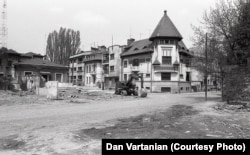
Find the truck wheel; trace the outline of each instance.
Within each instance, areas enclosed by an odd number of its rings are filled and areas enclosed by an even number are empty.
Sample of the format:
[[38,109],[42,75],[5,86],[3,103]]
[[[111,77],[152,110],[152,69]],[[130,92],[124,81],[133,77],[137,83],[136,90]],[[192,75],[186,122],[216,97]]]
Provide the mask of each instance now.
[[133,95],[136,96],[138,96],[138,92],[136,91],[134,91]]
[[122,96],[127,96],[127,91],[126,90],[122,90],[121,93]]

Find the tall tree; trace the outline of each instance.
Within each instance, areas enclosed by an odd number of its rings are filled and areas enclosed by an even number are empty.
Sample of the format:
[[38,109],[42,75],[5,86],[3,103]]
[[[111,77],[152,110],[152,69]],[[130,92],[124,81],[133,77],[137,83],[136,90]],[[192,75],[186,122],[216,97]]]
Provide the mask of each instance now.
[[56,63],[64,65],[69,65],[69,57],[78,53],[79,53],[80,49],[80,47],[79,49],[81,43],[80,38],[80,33],[79,31],[75,31],[71,29],[62,28],[62,26],[59,31],[54,31],[49,34],[47,40],[46,55],[49,60]]
[[239,60],[239,64],[246,64],[247,62],[247,60],[250,56],[250,0],[242,0],[240,1],[239,2],[239,14],[238,23],[235,25],[234,30],[234,37],[236,44],[236,50],[238,54]]

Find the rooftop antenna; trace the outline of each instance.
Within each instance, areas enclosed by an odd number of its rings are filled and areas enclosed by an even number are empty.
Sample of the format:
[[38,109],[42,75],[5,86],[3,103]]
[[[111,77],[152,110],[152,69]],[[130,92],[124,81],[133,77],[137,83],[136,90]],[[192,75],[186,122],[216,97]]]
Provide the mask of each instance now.
[[141,40],[141,36],[142,38],[143,33],[139,33],[140,38]]
[[3,4],[2,19],[2,24],[1,33],[1,37],[2,41],[1,39],[2,47],[8,48],[7,47],[7,39],[8,35],[7,20],[7,4],[6,0],[3,0]]
[[113,33],[112,35],[112,51],[113,49]]
[[47,46],[46,42],[47,44],[47,35],[46,34],[44,35],[45,39],[44,52],[44,59],[46,59],[47,51],[46,52],[47,48],[46,46]]
[[129,38],[132,38],[132,27],[130,25],[130,29]]
[[151,33],[151,29],[148,29],[149,34],[148,34],[150,38]]

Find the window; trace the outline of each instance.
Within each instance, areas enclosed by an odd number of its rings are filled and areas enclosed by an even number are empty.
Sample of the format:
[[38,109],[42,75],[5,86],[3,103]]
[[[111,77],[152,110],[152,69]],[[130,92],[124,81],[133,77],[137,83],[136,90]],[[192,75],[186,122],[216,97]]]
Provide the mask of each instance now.
[[12,66],[12,61],[8,61],[8,66]]
[[180,78],[183,79],[183,74],[180,74]]
[[172,57],[170,56],[162,56],[162,64],[164,64],[171,65],[172,63]]
[[175,44],[175,41],[174,40],[170,40],[169,44]]
[[172,48],[170,47],[166,47],[162,48],[162,50],[163,54],[162,52],[163,56],[172,56]]
[[90,64],[89,66],[89,73],[90,73],[92,69]]
[[171,80],[171,73],[161,73],[161,80]]
[[74,71],[76,71],[76,68],[74,68]]
[[146,87],[147,90],[150,90],[150,87]]
[[171,92],[171,87],[161,87],[161,92]]
[[190,72],[186,72],[186,81],[190,81]]
[[77,77],[79,78],[77,79],[82,80],[82,76],[81,75]]
[[181,63],[184,63],[184,59],[182,57],[180,60]]
[[0,58],[0,65],[2,65],[2,62]]
[[73,79],[76,79],[76,76],[73,76]]
[[33,72],[27,71],[25,71],[24,74],[24,76],[29,76],[33,74]]
[[82,62],[82,58],[79,58],[78,61],[80,64]]
[[78,67],[78,71],[82,71],[82,67]]
[[160,44],[165,44],[165,40],[160,40]]
[[114,60],[114,54],[110,54],[110,60]]
[[61,82],[62,82],[62,74],[58,74],[56,73],[55,77],[56,75],[56,81]]
[[151,62],[150,58],[146,58],[146,62],[149,62],[147,63]]
[[124,74],[124,81],[127,81],[127,74]]
[[146,74],[146,78],[150,78],[150,74]]
[[183,87],[181,87],[180,90],[183,90]]
[[86,66],[86,71],[88,74],[88,66]]
[[110,72],[114,72],[114,66],[110,66]]
[[127,68],[128,61],[126,60],[124,60],[124,68]]
[[135,66],[139,66],[139,59],[133,59],[133,61],[132,65]]

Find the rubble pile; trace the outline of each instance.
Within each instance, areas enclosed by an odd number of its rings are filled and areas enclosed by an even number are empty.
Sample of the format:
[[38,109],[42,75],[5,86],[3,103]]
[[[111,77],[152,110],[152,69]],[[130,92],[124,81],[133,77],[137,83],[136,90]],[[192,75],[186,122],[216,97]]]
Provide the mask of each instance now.
[[222,104],[216,104],[218,105],[214,106],[214,109],[223,111],[227,110],[227,111],[242,112],[250,112],[250,104],[248,103],[246,103],[242,104],[244,103],[238,104],[228,104],[224,103]]
[[38,96],[31,92],[25,91],[14,92],[10,91],[1,91],[0,94],[0,106],[2,105],[6,105],[29,104],[41,104],[49,102],[46,97],[40,96]]
[[121,99],[122,100],[132,100],[140,97],[134,96],[129,96],[115,95],[113,92],[109,91],[93,90],[74,88],[67,88],[63,89],[60,89],[59,92],[59,98],[66,100],[70,100],[71,103],[86,103],[86,100],[101,101],[117,100]]

